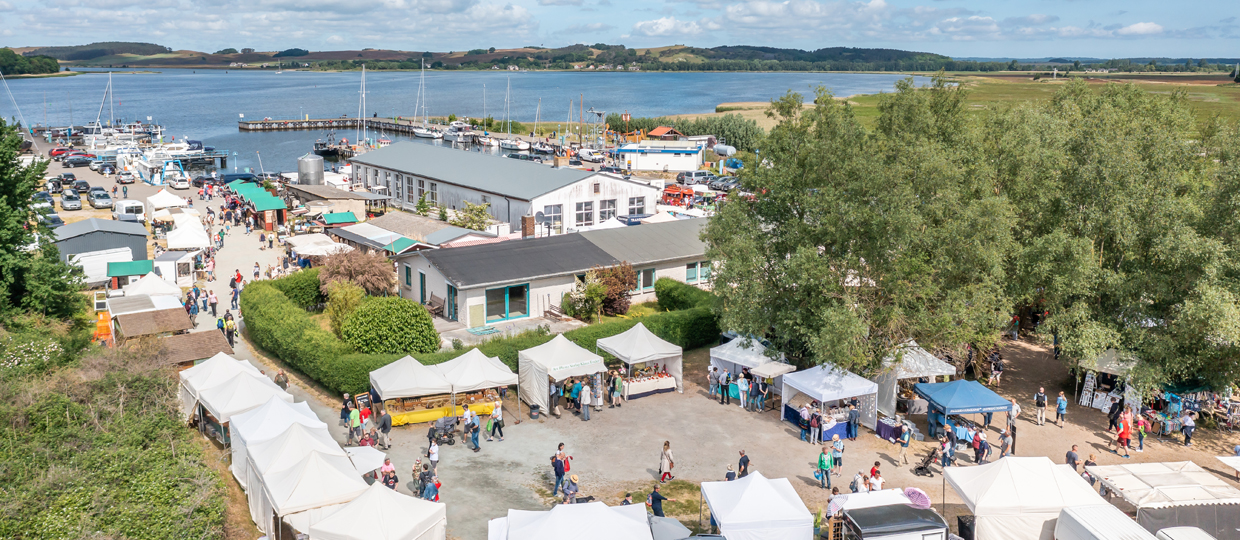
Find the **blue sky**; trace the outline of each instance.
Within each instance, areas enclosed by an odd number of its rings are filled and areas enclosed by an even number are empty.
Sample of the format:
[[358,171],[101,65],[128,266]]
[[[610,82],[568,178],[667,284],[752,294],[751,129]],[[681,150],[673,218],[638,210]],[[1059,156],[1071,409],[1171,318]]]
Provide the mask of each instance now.
[[149,41],[180,49],[212,51],[228,47],[273,50],[296,47],[318,50],[377,48],[444,51],[484,47],[559,46],[577,43],[621,43],[633,47],[679,44],[709,46],[746,44],[809,49],[834,46],[881,47],[932,52],[959,57],[1004,57],[1086,56],[1105,57],[1240,57],[1240,2],[1220,0],[1181,2],[1069,0],[1022,1],[942,0],[339,0],[0,0],[0,44],[9,46],[68,45],[100,41]]

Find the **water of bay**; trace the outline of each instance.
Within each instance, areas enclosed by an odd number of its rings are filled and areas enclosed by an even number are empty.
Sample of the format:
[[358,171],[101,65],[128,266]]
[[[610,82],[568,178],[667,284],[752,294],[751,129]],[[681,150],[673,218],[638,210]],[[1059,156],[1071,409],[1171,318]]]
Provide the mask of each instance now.
[[[841,96],[889,91],[906,75],[845,73],[664,73],[486,72],[438,71],[425,73],[426,111],[432,116],[482,117],[484,113],[502,120],[507,90],[511,119],[533,123],[536,113],[544,124],[559,125],[568,121],[570,101],[578,112],[583,94],[585,109],[645,116],[711,112],[722,102],[767,101],[791,90],[810,97],[819,85]],[[260,154],[265,170],[296,170],[296,158],[310,150],[313,141],[326,136],[320,132],[240,133],[236,123],[243,114],[245,119],[358,116],[361,72],[244,71],[168,69],[155,73],[113,74],[113,108],[116,119],[145,121],[148,116],[176,138],[192,138],[238,154],[228,165],[257,168]],[[71,77],[8,80],[13,97],[28,123],[58,126],[73,123],[80,126],[97,118],[107,82],[105,74],[93,73]],[[413,117],[418,94],[419,72],[367,72],[367,115]],[[7,119],[17,117],[12,101],[0,96],[0,114]],[[105,102],[101,115],[105,122],[111,113]],[[353,132],[336,134],[353,140]]]

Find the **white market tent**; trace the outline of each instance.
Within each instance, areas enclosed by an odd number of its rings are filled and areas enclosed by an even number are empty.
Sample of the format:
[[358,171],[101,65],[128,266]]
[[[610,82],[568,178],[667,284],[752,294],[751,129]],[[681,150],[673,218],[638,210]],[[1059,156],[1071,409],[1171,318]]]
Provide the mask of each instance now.
[[144,294],[150,296],[158,296],[163,295],[180,297],[182,292],[180,287],[166,280],[152,272],[134,282],[122,288],[126,296],[131,295]]
[[662,211],[654,215],[641,220],[641,223],[646,224],[654,224],[676,221],[680,220],[666,211]]
[[236,359],[226,354],[221,352],[207,360],[178,373],[181,383],[180,393],[182,401],[182,413],[188,417],[192,415],[200,399],[201,393],[228,381],[238,374],[246,373],[254,377],[266,378],[261,372],[246,361]]
[[364,475],[381,468],[384,464],[386,458],[386,454],[372,446],[357,446],[355,447],[345,447],[344,451],[352,462],[359,475]]
[[814,518],[786,478],[768,479],[757,471],[737,480],[728,482],[705,482],[701,484],[702,497],[719,526],[721,534],[729,540],[810,540],[813,535]]
[[590,375],[607,371],[601,357],[579,346],[566,338],[562,334],[558,334],[551,340],[541,345],[525,350],[519,351],[519,394],[530,406],[537,405],[544,413],[548,412],[549,378],[558,382],[570,377]]
[[1088,369],[1122,377],[1128,373],[1136,363],[1136,359],[1121,357],[1118,350],[1112,348],[1105,351],[1090,365],[1084,362],[1081,363],[1081,367]]
[[[901,488],[893,488],[877,491],[844,494],[840,498],[844,500],[840,506],[841,510],[850,510],[902,504],[908,505],[912,503]],[[833,503],[836,498],[832,498]]]
[[230,422],[231,453],[232,457],[230,468],[234,476],[243,489],[247,489],[247,473],[248,469],[247,448],[250,444],[257,444],[274,438],[282,434],[290,425],[299,424],[313,428],[326,428],[326,424],[317,418],[306,402],[289,403],[273,395],[264,405],[246,412],[233,416]]
[[257,485],[262,482],[263,475],[274,469],[282,469],[298,462],[311,452],[316,451],[328,455],[349,457],[331,436],[326,427],[311,427],[298,423],[293,423],[271,438],[265,441],[253,443],[247,446],[248,465],[247,470],[247,485]]
[[379,393],[383,400],[431,395],[448,394],[452,392],[452,386],[439,372],[421,364],[411,356],[406,356],[396,361],[371,372],[369,378],[372,387]]
[[334,242],[331,238],[324,234],[320,233],[312,233],[289,237],[285,240],[299,256],[323,256],[341,252],[349,252],[355,248],[346,244]]
[[1233,468],[1240,474],[1240,455],[1236,456],[1217,456],[1217,459],[1229,467]]
[[185,216],[189,219],[177,220],[177,226],[167,233],[167,246],[169,250],[196,249],[207,249],[211,244],[209,236],[202,224],[195,218]]
[[148,210],[153,215],[155,211],[166,208],[190,206],[185,199],[176,195],[172,194],[165,189],[161,189],[159,192],[147,198]]
[[847,371],[825,364],[805,370],[784,375],[781,396],[781,417],[788,401],[794,398],[798,393],[802,393],[821,403],[858,397],[858,409],[861,415],[860,423],[871,429],[875,428],[877,417],[875,396],[878,388],[876,383]]
[[945,472],[946,481],[962,499],[975,517],[975,537],[990,540],[1053,540],[1057,520],[1062,509],[1069,507],[1108,504],[1090,485],[1069,466],[1055,464],[1047,457],[1019,457],[1009,456],[988,464],[970,467],[948,467]]
[[643,323],[639,323],[625,332],[610,337],[598,339],[596,343],[597,348],[605,351],[628,364],[654,362],[664,369],[675,379],[677,392],[683,392],[683,349],[660,338],[646,328]]
[[510,509],[507,517],[495,519],[489,522],[488,540],[577,540],[583,538],[594,540],[653,540],[644,505],[633,505],[609,507],[600,501],[580,504],[558,505],[547,511],[527,511]]
[[263,375],[256,377],[249,373],[238,373],[223,383],[202,391],[198,398],[203,407],[221,424],[228,422],[233,415],[239,414],[261,406],[274,396],[292,404],[293,397]]
[[583,231],[587,231],[602,230],[620,228],[628,226],[626,223],[619,221],[616,217],[612,217],[595,225],[587,227],[583,227],[578,230]]
[[401,494],[376,482],[355,499],[311,526],[309,532],[310,540],[444,540],[446,536],[446,505]]
[[1068,507],[1062,510],[1055,526],[1054,535],[1056,540],[1157,540],[1154,535],[1144,529],[1118,508],[1110,504],[1088,506]]
[[261,531],[269,531],[272,524],[271,516],[277,516],[293,525],[297,530],[306,531],[316,523],[366,491],[368,487],[347,457],[325,454],[318,451],[310,451],[299,461],[281,470],[270,471],[263,476],[263,489],[261,494],[256,493],[250,497],[251,512]]
[[454,393],[459,393],[518,384],[518,376],[497,357],[488,357],[476,347],[455,359],[428,367],[439,374],[450,384]]
[[900,346],[895,356],[884,359],[884,372],[874,379],[878,386],[877,396],[878,412],[889,417],[895,415],[897,397],[898,381],[904,379],[956,375],[956,367],[939,359],[923,349],[912,339]]
[[1085,468],[1109,489],[1137,508],[1137,522],[1151,532],[1167,527],[1188,525],[1197,526],[1221,540],[1232,540],[1240,538],[1240,491],[1208,471],[1192,462],[1149,463],[1103,466],[1092,466]]

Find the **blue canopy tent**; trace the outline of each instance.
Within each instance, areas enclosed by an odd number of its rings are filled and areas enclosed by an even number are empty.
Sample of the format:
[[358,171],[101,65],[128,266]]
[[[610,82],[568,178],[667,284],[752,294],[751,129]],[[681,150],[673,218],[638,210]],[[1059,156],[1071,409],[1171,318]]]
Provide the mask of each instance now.
[[1011,402],[975,381],[962,380],[943,383],[918,383],[914,385],[914,392],[928,401],[929,407],[929,435],[936,436],[938,430],[937,425],[946,423],[946,417],[952,415],[984,413],[985,414],[1011,410]]

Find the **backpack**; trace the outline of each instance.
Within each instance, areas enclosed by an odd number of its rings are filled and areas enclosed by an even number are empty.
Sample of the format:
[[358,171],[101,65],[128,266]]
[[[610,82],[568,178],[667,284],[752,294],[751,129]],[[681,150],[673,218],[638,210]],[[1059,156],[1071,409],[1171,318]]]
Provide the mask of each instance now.
[[236,277],[230,278],[229,287],[235,289],[237,285],[237,283],[236,278],[234,278]]
[[857,492],[858,486],[857,479],[855,476],[852,481],[851,481],[849,485],[849,489],[853,492]]
[[222,318],[218,318],[217,321],[217,329],[221,329],[220,330],[224,329],[225,325],[224,319]]
[[811,416],[809,423],[810,427],[814,428],[818,428],[820,424],[819,416],[815,414]]
[[1047,399],[1045,394],[1036,394],[1035,397],[1035,405],[1038,407],[1046,407],[1047,403]]

